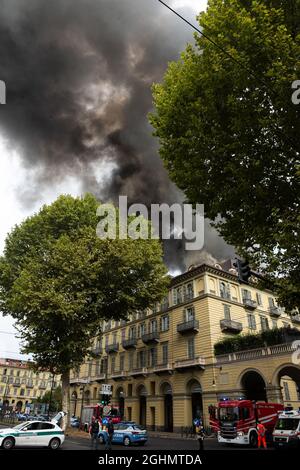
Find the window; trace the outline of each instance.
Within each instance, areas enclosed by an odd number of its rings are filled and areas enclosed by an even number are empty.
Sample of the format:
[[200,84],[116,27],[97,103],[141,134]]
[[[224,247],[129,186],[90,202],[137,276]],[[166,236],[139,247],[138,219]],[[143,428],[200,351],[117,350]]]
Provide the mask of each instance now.
[[55,425],[54,424],[41,422],[40,425],[40,429],[45,430],[50,429],[54,429],[55,427]]
[[108,334],[105,338],[105,344],[107,348],[109,341],[109,337]]
[[151,320],[150,323],[150,331],[148,332],[152,333],[157,332],[157,320],[155,319],[153,320]]
[[269,297],[268,299],[268,303],[270,308],[275,307],[275,302],[273,297]]
[[126,329],[122,329],[121,332],[121,337],[122,343],[126,338]]
[[92,376],[92,369],[93,365],[92,362],[89,362],[88,367],[88,375],[89,377]]
[[246,300],[251,300],[251,293],[250,291],[246,289],[242,289],[242,298],[243,302]]
[[185,310],[185,320],[186,322],[193,321],[195,318],[195,311],[193,306],[189,307],[188,306]]
[[289,387],[287,382],[285,382],[283,383],[284,387],[285,400],[289,401],[291,400],[290,396]]
[[113,335],[113,344],[117,344],[117,334],[116,331]]
[[260,293],[256,293],[256,297],[257,303],[258,305],[262,306],[262,298]]
[[128,397],[131,397],[132,395],[133,389],[133,385],[132,384],[128,384]]
[[185,300],[189,300],[193,299],[194,295],[193,283],[190,283],[185,286]]
[[228,283],[220,282],[220,296],[225,299],[229,299],[231,298],[230,291],[230,285]]
[[129,354],[129,369],[130,371],[133,370],[134,366],[134,353],[132,350]]
[[256,319],[254,314],[248,314],[248,325],[249,329],[254,330],[256,329]]
[[115,357],[114,355],[111,359],[111,373],[114,373],[115,371]]
[[140,337],[146,334],[146,327],[145,323],[143,323],[139,325],[139,337]]
[[262,316],[260,317],[261,325],[261,330],[264,331],[268,330],[269,328],[269,323],[267,318]]
[[195,344],[194,337],[190,337],[187,342],[188,350],[188,358],[190,359],[194,359],[195,355]]
[[149,350],[148,361],[149,367],[153,367],[156,366],[157,362],[157,350],[156,348],[152,348]]
[[161,317],[161,330],[162,332],[170,330],[169,329],[169,315],[165,315]]
[[178,287],[178,288],[173,289],[173,304],[176,305],[182,302],[182,287]]
[[124,354],[120,354],[120,371],[124,371],[125,358],[125,354],[123,353]]
[[272,328],[274,328],[274,329],[278,327],[278,323],[276,319],[272,319]]
[[107,372],[107,358],[105,358],[101,360],[101,372],[102,374]]
[[162,346],[162,362],[163,364],[167,364],[168,362],[168,343],[163,343]]
[[138,352],[138,361],[137,365],[139,369],[140,368],[146,367],[146,351],[144,350],[142,350]]
[[226,304],[223,304],[224,312],[224,318],[225,320],[229,320],[230,322],[231,318],[231,313],[230,306]]
[[135,339],[136,337],[136,327],[134,326],[135,327],[131,327],[129,330],[129,339]]

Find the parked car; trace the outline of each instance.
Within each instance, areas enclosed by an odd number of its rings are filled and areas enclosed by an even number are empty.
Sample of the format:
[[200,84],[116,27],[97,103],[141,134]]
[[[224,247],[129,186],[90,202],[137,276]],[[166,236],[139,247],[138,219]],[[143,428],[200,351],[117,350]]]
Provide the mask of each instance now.
[[75,428],[79,428],[80,426],[80,421],[79,419],[75,417],[71,417],[70,422],[71,427]]
[[21,423],[12,428],[0,428],[0,444],[4,449],[9,450],[14,447],[33,446],[38,446],[40,447],[45,446],[54,450],[59,448],[63,443],[65,438],[64,431],[58,426],[58,422],[62,417],[65,414],[61,411],[57,416],[50,421],[42,421],[38,420],[26,421],[25,423]]
[[[143,445],[147,442],[148,438],[147,431],[141,426],[132,421],[130,422],[121,422],[118,424],[114,425],[114,432],[113,436],[112,443],[117,444],[122,444],[126,446],[134,445],[135,444],[139,445]],[[107,431],[102,429],[99,433],[99,440],[101,444],[105,443],[107,436]]]

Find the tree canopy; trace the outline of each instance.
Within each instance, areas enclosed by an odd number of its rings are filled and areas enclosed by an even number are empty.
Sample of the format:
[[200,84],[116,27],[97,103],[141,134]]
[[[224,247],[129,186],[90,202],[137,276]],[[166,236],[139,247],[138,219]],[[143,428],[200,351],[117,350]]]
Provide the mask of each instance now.
[[89,353],[92,339],[101,333],[101,322],[106,319],[126,319],[131,312],[151,306],[165,295],[168,280],[165,267],[162,261],[162,250],[159,240],[129,239],[100,239],[96,234],[98,218],[96,212],[99,203],[94,196],[88,194],[81,198],[63,195],[50,205],[46,205],[37,213],[13,229],[6,239],[4,254],[0,259],[0,308],[4,314],[10,314],[15,320],[23,342],[23,352],[32,354],[37,368],[49,370],[56,374],[62,374],[62,383],[65,410],[68,406],[69,370],[78,367]]
[[160,153],[172,179],[184,192],[190,203],[204,203],[206,216],[211,219],[227,242],[236,247],[238,253],[248,258],[254,268],[260,268],[271,280],[278,293],[279,302],[291,310],[300,306],[299,188],[300,108],[292,102],[292,83],[300,77],[300,0],[210,0],[208,10],[200,14],[198,19],[202,30],[218,47],[200,34],[195,34],[195,45],[188,45],[179,61],[170,63],[162,83],[153,85],[155,112],[149,117],[160,143]]

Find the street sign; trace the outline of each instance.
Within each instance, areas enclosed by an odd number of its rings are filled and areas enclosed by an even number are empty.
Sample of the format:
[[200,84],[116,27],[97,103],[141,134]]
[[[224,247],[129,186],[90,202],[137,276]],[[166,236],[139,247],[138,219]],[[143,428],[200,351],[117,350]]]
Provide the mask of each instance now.
[[105,395],[112,395],[111,386],[110,384],[102,384],[101,393]]

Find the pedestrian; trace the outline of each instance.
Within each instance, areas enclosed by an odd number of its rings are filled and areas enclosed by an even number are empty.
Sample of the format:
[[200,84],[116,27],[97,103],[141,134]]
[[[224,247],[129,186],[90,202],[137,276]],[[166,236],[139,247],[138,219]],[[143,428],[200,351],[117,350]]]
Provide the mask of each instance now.
[[266,430],[265,426],[261,423],[257,423],[257,427],[258,437],[258,448],[261,448],[262,445],[265,448],[267,448],[266,441]]
[[109,419],[106,430],[107,433],[105,446],[105,450],[111,450],[112,441],[114,432],[114,428],[112,420],[112,418],[109,418]]
[[95,447],[96,451],[98,449],[98,445],[99,441],[98,440],[98,436],[100,428],[99,429],[99,424],[98,420],[94,419],[96,418],[94,416],[92,419],[92,422],[90,426],[89,431],[91,438],[91,448],[93,449],[95,445]]
[[196,435],[199,445],[199,449],[200,451],[204,450],[204,443],[205,433],[204,428],[202,424],[198,424],[200,425],[196,427]]

